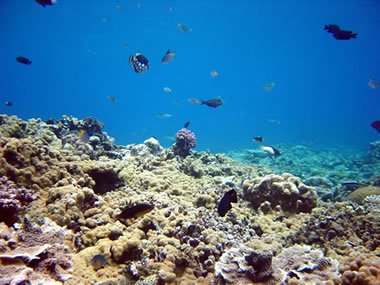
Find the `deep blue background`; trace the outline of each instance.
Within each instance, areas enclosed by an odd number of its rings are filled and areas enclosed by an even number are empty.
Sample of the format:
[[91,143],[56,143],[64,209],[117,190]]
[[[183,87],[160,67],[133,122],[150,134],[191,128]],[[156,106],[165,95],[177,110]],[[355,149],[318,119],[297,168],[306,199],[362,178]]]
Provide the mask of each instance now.
[[[380,2],[376,0],[308,1],[263,1],[204,1],[200,0],[150,1],[61,0],[55,5],[44,8],[31,0],[1,0],[0,5],[0,59],[1,69],[0,90],[1,98],[0,113],[15,114],[25,119],[36,117],[45,119],[66,114],[78,117],[92,116],[105,123],[105,129],[120,144],[139,143],[150,136],[156,136],[166,147],[172,143],[166,136],[173,137],[186,121],[191,121],[190,129],[196,133],[198,140],[198,150],[224,151],[242,147],[255,147],[250,139],[256,135],[265,136],[267,144],[288,143],[312,143],[316,145],[336,145],[366,149],[369,142],[379,139],[379,134],[369,126],[371,122],[380,119],[380,88],[373,90],[367,86],[370,77],[380,80]],[[335,24],[359,34],[356,40],[338,41],[322,29],[325,24]],[[142,74],[135,73],[128,62],[128,56],[137,52],[144,54],[150,60],[150,70]],[[209,99],[220,95],[226,104],[216,109],[188,103],[187,98]],[[166,65],[160,63],[168,47],[176,52],[174,60]],[[18,56],[25,56],[33,61],[31,66],[21,65],[14,59]],[[263,92],[263,84],[272,81],[276,84],[272,92]],[[178,23],[183,23],[193,30],[186,34],[177,28]],[[156,116],[158,112],[170,113],[174,117],[161,119]],[[211,69],[216,69],[221,75],[215,79],[210,76]],[[106,96],[116,96],[119,102],[113,105]],[[173,93],[164,93],[162,87],[172,87]],[[15,105],[9,108],[3,104],[8,99]],[[279,125],[268,122],[272,119],[280,121]]]

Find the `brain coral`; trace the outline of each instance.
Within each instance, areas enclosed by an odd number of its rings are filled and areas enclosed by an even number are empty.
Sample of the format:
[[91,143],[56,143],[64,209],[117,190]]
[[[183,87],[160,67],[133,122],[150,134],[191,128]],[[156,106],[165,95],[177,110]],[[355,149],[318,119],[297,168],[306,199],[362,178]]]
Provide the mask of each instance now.
[[255,178],[251,180],[246,180],[243,184],[244,198],[249,201],[255,209],[259,209],[265,212],[280,206],[281,210],[293,213],[306,212],[310,212],[317,204],[317,196],[313,187],[307,186],[301,182],[299,178],[298,178],[286,173],[281,176],[273,174],[268,175],[264,177]]

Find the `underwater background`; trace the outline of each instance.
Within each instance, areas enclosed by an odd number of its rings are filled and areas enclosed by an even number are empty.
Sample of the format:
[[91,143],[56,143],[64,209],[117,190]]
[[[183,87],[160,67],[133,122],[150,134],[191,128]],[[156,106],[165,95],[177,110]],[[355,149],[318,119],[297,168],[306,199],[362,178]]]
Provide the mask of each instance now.
[[[152,136],[156,137],[163,146],[171,146],[176,131],[187,121],[197,137],[197,150],[209,150],[213,152],[229,151],[240,148],[257,148],[251,138],[259,135],[264,137],[266,143],[274,145],[284,143],[366,150],[370,141],[378,140],[378,133],[369,125],[380,118],[380,88],[371,89],[368,85],[369,78],[380,79],[380,39],[378,35],[380,3],[376,0],[346,1],[157,1],[150,0],[126,1],[60,1],[52,6],[43,7],[32,0],[2,0],[0,4],[1,50],[0,113],[26,118],[59,118],[64,114],[82,118],[90,115],[104,123],[106,131],[120,144],[139,143]],[[336,40],[323,29],[326,24],[337,24],[343,29],[351,30],[359,35],[355,40]],[[128,62],[129,56],[139,52],[148,58],[150,67],[146,73],[135,73]],[[216,108],[188,103],[188,98],[209,99],[219,97],[223,100],[223,105]],[[162,64],[161,59],[169,48],[176,56],[167,64]],[[33,63],[27,67],[15,61],[18,56],[29,58]],[[265,91],[262,87],[269,82],[275,82],[273,90]],[[177,27],[182,22],[191,32],[185,32]],[[220,75],[214,78],[209,74],[215,69]],[[117,98],[117,104],[108,100],[109,95]],[[5,106],[4,101],[12,101],[13,107]],[[163,92],[164,87],[172,88],[172,93]],[[171,116],[158,117],[160,112]]]

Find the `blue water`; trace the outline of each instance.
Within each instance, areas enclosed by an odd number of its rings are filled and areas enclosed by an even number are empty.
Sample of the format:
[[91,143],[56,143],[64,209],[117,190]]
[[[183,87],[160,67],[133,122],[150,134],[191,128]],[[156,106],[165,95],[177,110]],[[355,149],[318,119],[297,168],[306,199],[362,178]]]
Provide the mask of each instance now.
[[[237,148],[252,147],[251,137],[262,134],[268,144],[287,143],[342,146],[366,149],[370,141],[379,140],[379,134],[369,126],[371,122],[380,119],[380,89],[369,89],[368,78],[380,79],[380,2],[376,0],[309,1],[305,0],[283,1],[217,1],[185,0],[171,1],[141,0],[137,1],[61,0],[53,6],[43,7],[32,0],[1,0],[0,5],[1,38],[0,53],[1,72],[0,89],[1,98],[0,113],[15,114],[24,119],[35,117],[45,119],[66,114],[78,117],[92,116],[105,123],[105,129],[120,144],[139,143],[151,136],[156,136],[166,147],[173,143],[166,137],[173,137],[186,121],[191,121],[190,128],[198,138],[197,150],[225,151]],[[339,41],[323,30],[324,24],[335,24],[358,33],[358,39]],[[142,74],[135,73],[128,62],[128,57],[139,51],[148,58],[151,70]],[[220,95],[225,104],[215,109],[187,102],[188,98],[210,99]],[[173,61],[164,66],[160,61],[169,47],[177,53]],[[14,60],[18,56],[24,56],[32,60],[32,66],[23,65]],[[274,81],[276,86],[269,92],[263,91],[263,84]],[[176,26],[181,22],[193,30],[186,34]],[[158,112],[173,114],[171,118],[158,118]],[[212,78],[209,72],[214,69],[220,73],[220,77]],[[118,100],[118,104],[112,104],[106,96],[115,96]],[[174,92],[164,93],[162,87],[170,87]],[[14,102],[11,108],[4,105],[7,100]],[[269,120],[278,120],[280,124],[273,124]]]

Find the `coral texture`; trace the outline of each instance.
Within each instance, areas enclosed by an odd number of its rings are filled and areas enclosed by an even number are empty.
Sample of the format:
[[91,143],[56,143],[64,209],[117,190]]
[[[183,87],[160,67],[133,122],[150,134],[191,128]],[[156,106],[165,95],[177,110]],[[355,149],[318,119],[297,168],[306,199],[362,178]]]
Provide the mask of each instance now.
[[190,150],[196,146],[196,138],[194,133],[189,130],[185,128],[181,128],[176,134],[176,142],[173,147],[174,154],[184,157],[188,156],[190,154]]
[[342,275],[341,277],[342,285],[380,285],[380,259],[377,257],[368,257],[362,254],[355,253],[351,255],[345,262],[345,264],[341,267],[340,271]]
[[14,183],[10,181],[4,176],[0,178],[0,222],[4,222],[8,225],[11,225],[17,221],[17,215],[24,210],[27,205],[35,199],[34,195],[32,190],[26,189],[22,187],[17,187]]
[[0,254],[0,284],[61,284],[72,277],[72,255],[69,250],[72,235],[52,222],[46,219],[42,225],[33,224],[26,217],[23,223],[15,233],[11,228],[7,229],[8,234],[3,236],[4,245]]
[[347,199],[354,201],[360,204],[363,203],[364,199],[369,196],[372,195],[380,195],[380,187],[374,186],[364,186],[366,187],[361,187],[357,189],[351,193],[347,196]]
[[256,209],[266,212],[277,209],[291,213],[310,212],[317,204],[317,196],[314,189],[302,183],[299,178],[295,177],[290,174],[284,174],[281,176],[272,174],[261,178],[257,178],[250,180],[246,180],[243,184],[244,198],[251,202],[252,206]]

